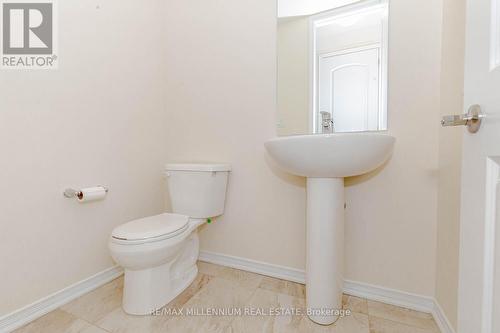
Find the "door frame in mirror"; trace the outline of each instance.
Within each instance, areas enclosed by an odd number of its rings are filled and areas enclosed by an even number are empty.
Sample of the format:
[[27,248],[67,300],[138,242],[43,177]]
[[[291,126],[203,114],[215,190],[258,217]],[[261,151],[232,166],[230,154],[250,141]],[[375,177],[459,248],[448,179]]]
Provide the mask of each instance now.
[[[316,134],[319,127],[318,108],[319,101],[318,86],[318,77],[319,79],[318,64],[319,56],[316,52],[316,29],[326,24],[331,21],[347,16],[356,14],[383,7],[387,7],[387,18],[382,21],[382,33],[380,47],[380,71],[379,75],[380,79],[379,104],[379,126],[378,131],[386,131],[388,128],[388,73],[389,22],[389,13],[390,11],[389,0],[365,0],[337,8],[311,16],[309,19],[309,99],[309,133]],[[356,48],[369,46],[367,43]],[[347,52],[347,49],[343,51]]]

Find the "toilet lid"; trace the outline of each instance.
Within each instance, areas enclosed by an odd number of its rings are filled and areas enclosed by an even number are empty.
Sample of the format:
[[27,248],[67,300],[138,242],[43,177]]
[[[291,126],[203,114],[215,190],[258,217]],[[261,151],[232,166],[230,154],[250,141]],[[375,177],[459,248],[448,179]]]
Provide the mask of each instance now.
[[111,237],[122,240],[141,240],[163,236],[174,233],[186,227],[189,219],[189,217],[184,215],[165,213],[132,221],[119,226],[113,230]]

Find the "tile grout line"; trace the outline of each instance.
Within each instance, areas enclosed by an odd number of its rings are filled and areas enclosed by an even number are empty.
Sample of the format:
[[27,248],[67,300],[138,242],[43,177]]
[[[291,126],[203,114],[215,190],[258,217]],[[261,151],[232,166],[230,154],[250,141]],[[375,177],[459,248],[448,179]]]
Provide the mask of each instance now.
[[90,325],[94,327],[96,327],[106,332],[111,333],[113,333],[107,329],[104,328],[98,325],[96,324],[98,323],[92,323],[83,318],[81,318],[77,316],[77,318],[78,318],[84,321]]
[[[306,301],[306,297],[301,297],[291,293],[283,292],[283,290],[291,290],[280,287],[276,287],[277,291],[270,289],[261,288],[263,285],[265,275],[253,273],[259,277],[256,287],[251,287],[243,285],[239,285],[239,288],[251,289],[251,291],[247,297],[242,303],[244,307],[249,306],[252,299],[259,290],[270,292],[276,295],[281,295]],[[368,303],[366,307],[368,323],[368,330],[370,333],[373,327],[371,318],[387,321],[394,324],[402,325],[406,327],[413,328],[424,331],[426,333],[436,333],[438,327],[434,318],[429,318],[434,324],[435,328],[425,328],[413,325],[406,322],[390,319],[370,314],[372,313],[373,308],[368,305],[369,304],[368,299],[361,297],[356,297]],[[59,307],[58,309],[75,317],[94,327],[98,328],[108,333],[113,333],[109,329],[105,329],[96,323],[91,322],[71,312],[66,311]],[[210,274],[199,272],[211,279],[218,279],[226,281],[232,281],[238,283],[240,276],[233,278],[226,276],[220,276],[217,274]],[[181,307],[184,307],[186,303],[199,296],[200,292],[207,290],[209,283],[206,283],[193,294],[189,298]],[[231,326],[238,317],[234,316],[227,322]],[[356,312],[350,309],[353,314],[358,314],[365,315],[363,312]],[[396,309],[406,309],[402,307],[394,306]],[[271,278],[274,280],[283,280],[278,278]],[[238,269],[229,269],[241,271]],[[308,316],[304,315],[303,318]],[[379,302],[385,304],[387,303]]]
[[[256,294],[258,287],[256,287],[252,292],[246,301],[243,305],[243,307],[247,306],[254,295]],[[233,325],[232,324],[236,319],[236,318],[234,315],[229,322],[229,326]]]
[[386,321],[396,324],[404,326],[411,328],[414,328],[423,331],[428,331],[424,333],[432,333],[439,332],[432,329],[424,328],[408,324],[408,323],[401,322],[376,316],[369,316],[369,318],[375,318]]
[[[372,317],[376,318],[390,321],[394,323],[398,323],[407,326],[423,330],[429,330],[426,328],[422,328],[408,323],[403,321],[399,321],[378,316],[370,314],[370,302],[380,303],[397,309],[406,311],[410,313],[413,312],[428,315],[428,318],[417,318],[420,319],[425,320],[429,320],[433,322],[438,330],[437,332],[440,332],[436,321],[433,315],[430,313],[425,312],[411,309],[406,307],[394,305],[388,303],[366,299],[367,301],[367,308],[369,316]],[[415,318],[417,317],[412,317]]]
[[54,311],[58,310],[63,312],[69,315],[86,323],[92,327],[96,327],[106,332],[111,333],[113,333],[103,328],[98,325],[87,320],[75,314],[74,314],[62,309],[62,307],[60,307],[56,309],[52,311]]

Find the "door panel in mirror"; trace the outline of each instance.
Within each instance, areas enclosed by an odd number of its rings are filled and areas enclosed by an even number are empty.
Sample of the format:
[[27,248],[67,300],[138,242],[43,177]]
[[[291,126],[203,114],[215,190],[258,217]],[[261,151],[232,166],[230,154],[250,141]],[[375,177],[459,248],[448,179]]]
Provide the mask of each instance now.
[[[325,130],[322,125],[320,112],[329,112],[334,123],[333,128],[335,132],[378,131],[387,129],[387,93],[388,3],[384,0],[368,0],[308,16],[278,18],[278,80],[277,131],[279,135],[321,133]],[[304,7],[308,2],[304,0]]]

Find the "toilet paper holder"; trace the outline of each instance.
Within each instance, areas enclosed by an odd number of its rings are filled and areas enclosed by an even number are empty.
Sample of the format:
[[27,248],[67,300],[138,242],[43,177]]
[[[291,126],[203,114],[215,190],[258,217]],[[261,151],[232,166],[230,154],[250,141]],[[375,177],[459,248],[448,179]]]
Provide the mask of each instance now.
[[[82,190],[76,190],[71,188],[67,188],[63,193],[64,197],[69,198],[76,198],[80,200],[83,198],[83,194]],[[99,185],[98,187],[100,187],[104,188],[105,192],[108,193],[108,191],[109,191],[107,187]]]

